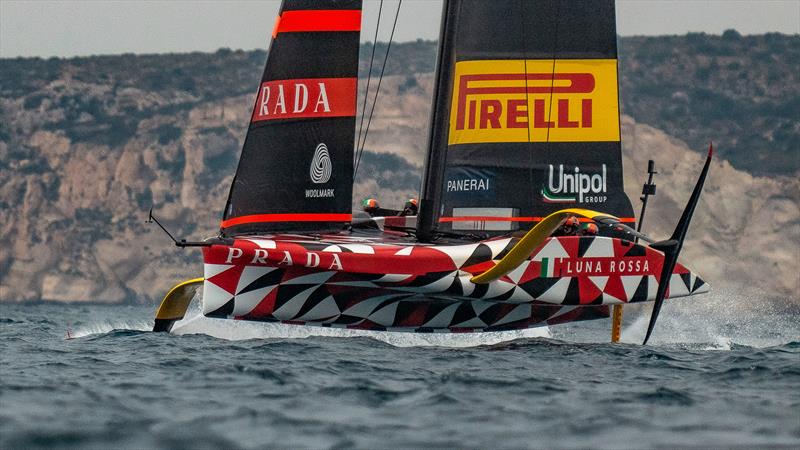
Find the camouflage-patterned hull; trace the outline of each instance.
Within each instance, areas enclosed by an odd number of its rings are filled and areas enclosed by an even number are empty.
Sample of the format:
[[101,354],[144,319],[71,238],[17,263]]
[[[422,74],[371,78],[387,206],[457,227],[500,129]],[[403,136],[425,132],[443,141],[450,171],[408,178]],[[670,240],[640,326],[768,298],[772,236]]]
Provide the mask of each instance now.
[[[501,278],[486,284],[474,284],[470,278],[489,269],[519,241],[514,238],[501,238],[472,243],[455,243],[428,245],[378,232],[374,234],[347,234],[318,237],[283,235],[236,239],[229,245],[215,245],[204,248],[203,314],[210,317],[377,330],[423,332],[460,332],[508,330],[609,317],[609,305],[654,300],[663,262],[663,254],[651,248],[609,237],[550,237],[519,267]],[[669,282],[669,297],[680,297],[709,291],[709,286],[685,267],[677,265]]]

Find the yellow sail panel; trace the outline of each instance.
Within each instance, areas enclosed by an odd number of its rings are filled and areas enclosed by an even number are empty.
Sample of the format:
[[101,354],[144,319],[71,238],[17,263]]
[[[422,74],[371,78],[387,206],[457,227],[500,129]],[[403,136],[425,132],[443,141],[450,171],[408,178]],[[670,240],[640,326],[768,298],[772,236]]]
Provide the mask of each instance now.
[[616,59],[596,59],[560,60],[495,60],[461,61],[456,63],[450,116],[448,141],[449,145],[480,143],[520,142],[618,142],[620,138]]

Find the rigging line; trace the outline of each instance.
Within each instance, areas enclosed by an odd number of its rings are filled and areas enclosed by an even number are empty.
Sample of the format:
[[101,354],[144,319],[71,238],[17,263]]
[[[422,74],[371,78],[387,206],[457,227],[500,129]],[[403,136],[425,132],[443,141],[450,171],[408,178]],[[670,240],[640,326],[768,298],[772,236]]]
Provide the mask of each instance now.
[[399,0],[391,32],[389,41],[387,45],[387,50],[384,59],[375,94],[367,122],[367,125],[364,132],[364,136],[354,169],[354,178],[357,173],[361,158],[362,157],[373,115],[377,101],[389,54],[399,15],[402,3],[403,0]]
[[[370,83],[371,79],[371,75],[375,54],[377,44],[377,40],[382,12],[383,0],[380,0],[378,15],[377,19],[370,60],[367,80],[362,109],[360,123],[358,131],[358,137],[356,143],[356,158],[358,155],[358,143],[360,143],[365,114]],[[353,177],[355,180],[355,171]]]
[[531,199],[535,197],[534,178],[534,162],[533,151],[531,143],[531,125],[530,103],[528,87],[528,70],[527,66],[528,62],[528,49],[527,30],[525,18],[527,15],[527,4],[523,0],[521,18],[523,42],[524,80],[526,106],[527,120],[527,136],[528,142],[527,151],[529,159],[528,168],[530,192]]
[[554,39],[552,57],[552,65],[551,78],[550,95],[548,108],[547,127],[546,142],[549,143],[551,126],[550,124],[553,118],[552,115],[552,109],[554,89],[556,65],[556,59],[558,40],[559,25],[560,19],[561,1],[557,0],[556,5]]

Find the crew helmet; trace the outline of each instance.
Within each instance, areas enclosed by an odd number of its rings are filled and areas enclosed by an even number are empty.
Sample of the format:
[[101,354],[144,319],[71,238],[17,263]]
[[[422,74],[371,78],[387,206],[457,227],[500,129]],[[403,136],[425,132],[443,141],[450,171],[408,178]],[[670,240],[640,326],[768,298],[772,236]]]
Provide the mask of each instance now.
[[373,198],[366,198],[362,200],[362,209],[365,211],[373,210],[378,208],[379,204],[377,200]]
[[594,223],[589,222],[582,225],[582,235],[592,236],[596,236],[598,234],[599,230],[598,226]]

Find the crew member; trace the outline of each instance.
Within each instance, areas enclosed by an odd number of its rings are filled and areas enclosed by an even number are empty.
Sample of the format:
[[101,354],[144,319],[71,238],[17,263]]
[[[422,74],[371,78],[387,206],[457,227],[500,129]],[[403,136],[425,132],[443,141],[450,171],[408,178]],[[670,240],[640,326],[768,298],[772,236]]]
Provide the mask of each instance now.
[[417,199],[411,197],[405,204],[400,216],[408,216],[417,215],[418,211],[418,203]]
[[595,223],[589,222],[590,223],[585,223],[581,228],[581,235],[584,236],[597,236],[599,229],[597,225]]
[[580,222],[576,216],[569,216],[557,231],[552,234],[555,236],[574,236],[579,234],[580,226]]
[[363,211],[367,213],[371,216],[374,216],[378,209],[379,209],[379,205],[377,200],[373,198],[366,198],[362,200],[362,207]]

